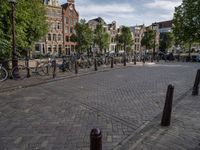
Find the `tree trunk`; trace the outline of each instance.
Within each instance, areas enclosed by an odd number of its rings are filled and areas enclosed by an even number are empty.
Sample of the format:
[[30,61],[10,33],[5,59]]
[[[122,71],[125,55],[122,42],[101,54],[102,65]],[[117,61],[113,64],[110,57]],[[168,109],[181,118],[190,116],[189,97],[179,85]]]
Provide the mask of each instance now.
[[190,41],[189,46],[189,53],[188,60],[190,63],[191,59],[191,47],[192,43]]

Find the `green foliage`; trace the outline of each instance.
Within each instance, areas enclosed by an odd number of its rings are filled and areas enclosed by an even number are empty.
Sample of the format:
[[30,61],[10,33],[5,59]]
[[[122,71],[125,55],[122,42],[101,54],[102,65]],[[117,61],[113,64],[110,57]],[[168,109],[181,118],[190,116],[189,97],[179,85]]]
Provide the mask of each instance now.
[[[45,36],[48,30],[48,26],[46,20],[46,16],[45,18],[46,12],[45,7],[41,2],[41,0],[18,0],[16,6],[16,30],[17,50],[18,54],[22,53],[22,49],[27,48],[31,49],[35,42],[37,41],[44,36]],[[0,51],[0,55],[4,57],[10,57],[11,53],[11,44],[12,40],[10,35],[12,35],[11,22],[11,17],[10,19],[11,13],[11,6],[8,2],[7,0],[0,0]]]
[[173,32],[175,36],[175,41],[176,45],[182,45],[185,43],[190,43],[189,45],[194,42],[196,41],[200,41],[200,1],[198,0],[183,0],[182,4],[180,6],[176,7],[174,15],[173,24]]
[[8,26],[10,26],[10,21],[8,21],[9,19],[9,14],[10,8],[8,4],[5,0],[0,0],[0,60],[2,60],[10,57],[11,44],[10,40],[11,38],[10,34],[8,34],[9,31]]
[[166,49],[168,49],[172,47],[174,39],[173,34],[174,33],[164,33],[160,35],[160,40],[161,38],[160,43],[160,47],[158,48],[162,51],[166,51]]
[[110,40],[110,36],[109,34],[104,32],[104,29],[102,24],[98,24],[94,32],[94,44],[98,45],[99,48],[102,53],[103,48],[105,51],[109,46]]
[[152,29],[147,29],[147,31],[145,32],[143,37],[141,41],[141,45],[147,47],[145,48],[149,50],[152,49],[154,46],[154,42],[156,34],[155,33]]
[[75,26],[75,28],[76,34],[73,34],[71,37],[71,39],[72,41],[77,43],[77,48],[79,52],[79,53],[83,53],[87,51],[91,46],[93,42],[93,33],[91,29],[90,29],[88,24],[87,24],[85,20],[81,20],[79,24],[78,22]]
[[131,50],[131,48],[134,43],[132,42],[134,42],[132,36],[130,28],[128,27],[123,26],[121,30],[121,34],[118,36],[117,41],[118,39],[118,44],[124,47],[124,51],[126,51],[126,52]]

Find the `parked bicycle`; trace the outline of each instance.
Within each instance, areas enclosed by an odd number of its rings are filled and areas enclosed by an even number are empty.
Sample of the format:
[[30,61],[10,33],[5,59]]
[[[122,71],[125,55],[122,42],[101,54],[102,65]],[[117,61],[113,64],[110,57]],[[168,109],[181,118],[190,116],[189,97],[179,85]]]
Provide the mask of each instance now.
[[56,63],[56,59],[54,58],[49,58],[49,59],[48,63],[44,64],[43,69],[43,71],[46,75],[50,75],[51,77],[51,74],[54,79],[56,76],[56,70],[57,66]]
[[25,62],[24,65],[18,65],[18,66],[13,68],[12,73],[12,78],[16,80],[23,80],[24,78],[28,78],[34,75],[38,75],[42,76],[47,75],[44,72],[43,65],[45,64],[40,65],[42,64],[38,65],[38,63],[35,68],[33,68],[29,67],[29,59],[27,58],[25,58]]
[[5,81],[7,79],[9,78],[7,77],[12,77],[14,79],[20,79],[24,78],[24,75],[22,74],[24,74],[22,70],[24,70],[24,68],[22,69],[23,68],[19,65],[18,67],[14,67],[14,68],[10,70],[11,69],[7,70],[5,67],[4,68],[2,64],[0,64],[0,82]]
[[62,64],[58,65],[58,67],[61,71],[62,69],[62,72],[66,72],[64,71],[68,72],[66,71],[72,72],[72,63],[69,57],[65,56],[63,56],[62,59]]
[[8,77],[8,72],[2,65],[1,63],[0,66],[0,82],[5,81]]

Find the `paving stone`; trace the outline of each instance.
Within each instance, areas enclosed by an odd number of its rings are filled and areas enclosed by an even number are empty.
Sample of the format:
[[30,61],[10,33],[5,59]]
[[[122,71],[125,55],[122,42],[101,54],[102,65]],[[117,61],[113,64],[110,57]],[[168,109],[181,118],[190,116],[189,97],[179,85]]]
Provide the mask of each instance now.
[[[84,149],[88,149],[90,140],[90,132],[92,128],[101,128],[103,137],[103,149],[108,150],[113,149],[132,135],[134,135],[141,127],[154,119],[163,109],[167,85],[171,83],[175,85],[175,94],[174,96],[175,102],[192,87],[197,68],[191,64],[159,64],[157,65],[149,65],[124,68],[106,72],[100,72],[96,74],[92,74],[75,78],[71,78],[31,87],[0,94],[0,144],[3,149],[33,149],[58,150],[67,149],[71,150]],[[183,122],[178,119],[183,129],[189,122]],[[192,134],[191,137],[199,137],[195,134]],[[15,140],[21,136],[22,140]],[[190,114],[189,110],[184,113]],[[196,130],[198,126],[192,128]],[[182,143],[182,138],[178,141]],[[17,147],[14,141],[17,141]],[[162,148],[162,145],[157,146]]]

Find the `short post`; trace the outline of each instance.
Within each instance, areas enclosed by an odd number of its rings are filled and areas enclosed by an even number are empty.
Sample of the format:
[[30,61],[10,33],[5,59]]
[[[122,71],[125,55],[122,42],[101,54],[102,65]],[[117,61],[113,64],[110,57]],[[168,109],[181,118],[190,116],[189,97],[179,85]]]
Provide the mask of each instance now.
[[90,135],[90,150],[102,150],[102,134],[100,129],[92,129]]
[[161,56],[157,55],[157,62],[161,61],[160,60],[159,56],[160,57]]
[[94,68],[96,72],[97,70],[97,61],[95,57],[94,62]]
[[114,60],[112,56],[111,59],[111,68],[113,68]]
[[168,87],[167,91],[165,104],[164,108],[163,113],[161,124],[161,126],[170,126],[171,118],[172,105],[173,99],[174,90],[174,86],[172,86],[171,83]]
[[25,65],[27,68],[27,78],[30,78],[31,77],[30,72],[29,63],[30,53],[29,55],[29,50],[27,48],[25,61]]
[[75,59],[75,74],[78,74],[78,70],[77,61]]
[[136,65],[136,55],[134,55],[134,65]]
[[53,69],[53,78],[57,77],[56,76],[56,60],[54,60],[52,61]]
[[195,82],[193,88],[192,94],[193,96],[197,96],[198,94],[199,87],[200,79],[200,68],[197,72]]
[[145,63],[145,58],[144,56],[142,60],[144,66]]
[[124,66],[126,66],[126,57],[124,53],[124,59],[123,63],[124,61]]

